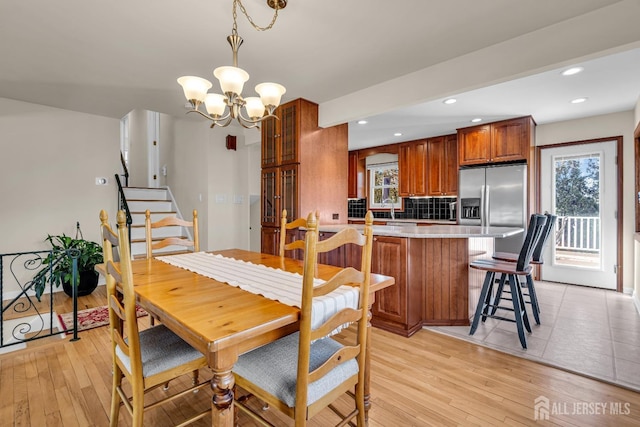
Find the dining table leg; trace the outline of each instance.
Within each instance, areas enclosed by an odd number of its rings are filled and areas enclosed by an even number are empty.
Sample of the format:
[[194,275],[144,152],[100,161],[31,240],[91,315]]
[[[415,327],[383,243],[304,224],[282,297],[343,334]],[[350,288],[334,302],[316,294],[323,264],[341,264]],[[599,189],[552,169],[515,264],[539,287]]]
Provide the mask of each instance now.
[[238,357],[237,349],[231,348],[210,353],[209,365],[213,371],[213,375],[211,381],[211,388],[213,393],[212,402],[212,426],[217,427],[233,427],[235,422],[234,415],[234,398],[233,391],[235,384],[235,380],[232,369]]

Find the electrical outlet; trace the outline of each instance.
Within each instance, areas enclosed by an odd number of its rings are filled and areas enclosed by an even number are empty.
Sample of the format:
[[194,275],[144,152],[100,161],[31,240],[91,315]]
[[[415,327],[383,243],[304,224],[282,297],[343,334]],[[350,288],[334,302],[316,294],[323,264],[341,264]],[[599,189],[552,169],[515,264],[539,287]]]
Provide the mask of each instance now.
[[333,213],[332,215],[332,219],[335,220],[339,220],[339,214],[337,213]]

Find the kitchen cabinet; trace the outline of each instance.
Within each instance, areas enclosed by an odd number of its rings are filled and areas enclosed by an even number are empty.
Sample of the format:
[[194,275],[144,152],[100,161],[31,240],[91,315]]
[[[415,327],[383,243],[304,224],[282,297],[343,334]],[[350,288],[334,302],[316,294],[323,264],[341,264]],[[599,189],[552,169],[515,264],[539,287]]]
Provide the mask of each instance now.
[[[376,293],[375,301],[372,307],[372,325],[405,336],[410,336],[422,327],[421,310],[421,281],[413,277],[409,273],[410,258],[417,256],[412,251],[410,239],[384,236],[375,236],[372,251],[372,272],[394,277],[395,285],[384,289]],[[417,245],[418,249],[423,246]]]
[[399,186],[398,190],[400,197],[406,197],[427,196],[427,139],[424,140],[419,140],[401,144],[398,149]]
[[533,145],[533,134],[535,124],[531,116],[517,118],[468,128],[458,129],[458,154],[460,166],[517,161],[528,161],[530,149]]
[[261,220],[263,241],[261,245],[264,253],[278,254],[278,244],[273,245],[273,240],[278,241],[275,237],[279,232],[282,210],[286,208],[289,221],[306,216],[309,212],[320,211],[320,224],[332,224],[345,223],[347,216],[348,147],[348,124],[324,128],[318,128],[318,105],[302,98],[281,105],[274,112],[280,120],[268,119],[262,123],[261,166]]
[[365,190],[365,159],[360,159],[358,151],[350,151],[348,159],[348,198],[362,198],[366,197]]
[[458,163],[457,158],[458,154],[457,141],[457,135],[448,135],[439,137],[429,138],[427,141],[427,150],[428,190],[427,194],[430,196],[441,196],[446,195],[451,196],[457,194],[457,181]]

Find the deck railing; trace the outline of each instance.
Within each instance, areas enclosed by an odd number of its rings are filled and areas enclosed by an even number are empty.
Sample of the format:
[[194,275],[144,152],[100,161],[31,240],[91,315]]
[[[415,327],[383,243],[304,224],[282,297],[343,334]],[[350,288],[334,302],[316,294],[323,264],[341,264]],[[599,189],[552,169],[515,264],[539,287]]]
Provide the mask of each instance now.
[[587,217],[566,216],[562,217],[558,217],[556,228],[556,249],[589,252],[599,252],[601,243],[601,225],[599,217]]

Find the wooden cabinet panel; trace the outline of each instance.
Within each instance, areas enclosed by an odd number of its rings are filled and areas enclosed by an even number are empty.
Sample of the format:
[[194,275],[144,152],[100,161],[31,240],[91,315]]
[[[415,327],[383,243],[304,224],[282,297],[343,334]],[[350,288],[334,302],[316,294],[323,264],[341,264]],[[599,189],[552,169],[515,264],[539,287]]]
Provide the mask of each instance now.
[[262,126],[262,132],[261,161],[262,168],[277,166],[278,164],[278,155],[277,144],[279,128],[278,119],[270,118],[263,121]]
[[497,162],[521,160],[526,160],[530,142],[528,137],[529,131],[529,118],[522,118],[503,122],[495,123],[491,125],[492,132],[491,143],[492,162]]
[[407,304],[406,285],[405,281],[406,275],[407,243],[407,239],[381,236],[376,236],[374,240],[372,256],[372,272],[394,277],[396,281],[395,286],[384,289],[376,294],[376,302],[374,303],[372,311],[374,318],[389,320],[400,325],[406,323]]
[[359,158],[359,153],[356,151],[350,151],[348,159],[348,198],[362,198],[366,197],[366,184],[365,186],[366,178],[365,158]]
[[458,130],[458,159],[461,166],[466,165],[481,164],[489,162],[490,156],[490,144],[491,132],[490,125],[482,125]]
[[267,254],[278,255],[279,251],[279,240],[280,232],[279,228],[271,227],[262,227],[261,232],[261,252]]
[[298,162],[298,151],[300,132],[300,99],[278,107],[275,112],[276,116],[280,118],[280,121],[273,118],[266,119],[262,124],[262,159],[261,164],[263,168]]
[[530,147],[533,142],[533,121],[531,116],[502,121],[480,126],[471,127],[458,130],[458,142],[459,162],[460,166],[526,160],[528,159]]
[[281,211],[278,197],[280,193],[278,188],[279,180],[279,168],[275,167],[271,168],[262,169],[261,176],[261,192],[262,196],[261,215],[261,225],[269,227],[279,227],[280,223]]
[[425,239],[425,254],[423,276],[424,283],[422,320],[425,325],[469,325],[469,320],[468,294],[469,290],[468,266],[469,262],[468,251],[468,239]]
[[444,182],[442,186],[443,195],[456,195],[458,187],[458,153],[457,134],[445,136],[445,159],[443,175],[444,179]]
[[432,196],[453,195],[457,194],[457,175],[458,171],[457,152],[457,135],[448,135],[439,137],[429,138],[427,141],[428,177],[428,195]]
[[427,196],[427,140],[419,140],[399,145],[398,152],[399,182],[399,195],[403,197]]

